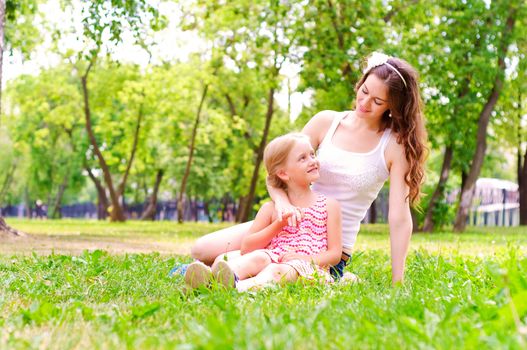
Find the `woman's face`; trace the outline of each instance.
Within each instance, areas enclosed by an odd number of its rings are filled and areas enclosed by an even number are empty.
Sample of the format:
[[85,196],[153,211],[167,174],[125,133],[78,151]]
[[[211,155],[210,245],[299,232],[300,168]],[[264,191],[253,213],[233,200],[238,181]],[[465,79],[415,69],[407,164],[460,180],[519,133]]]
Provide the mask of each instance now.
[[357,93],[355,114],[359,117],[371,119],[381,119],[384,112],[389,109],[388,100],[388,86],[374,74],[370,74],[364,82],[359,88]]

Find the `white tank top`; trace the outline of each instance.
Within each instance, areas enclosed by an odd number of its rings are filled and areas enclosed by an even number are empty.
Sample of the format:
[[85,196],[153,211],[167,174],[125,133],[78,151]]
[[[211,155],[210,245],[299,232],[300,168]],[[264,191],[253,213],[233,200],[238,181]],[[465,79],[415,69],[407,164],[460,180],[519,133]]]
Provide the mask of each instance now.
[[320,163],[320,178],[313,184],[312,189],[329,197],[339,201],[342,209],[342,219],[343,249],[350,250],[353,246],[360,228],[360,223],[385,182],[389,176],[389,172],[387,168],[384,153],[390,137],[391,129],[385,129],[380,141],[374,149],[365,153],[350,152],[337,147],[332,142],[333,136],[342,119],[347,116],[354,118],[354,113],[344,112],[336,116],[317,151],[318,159]]

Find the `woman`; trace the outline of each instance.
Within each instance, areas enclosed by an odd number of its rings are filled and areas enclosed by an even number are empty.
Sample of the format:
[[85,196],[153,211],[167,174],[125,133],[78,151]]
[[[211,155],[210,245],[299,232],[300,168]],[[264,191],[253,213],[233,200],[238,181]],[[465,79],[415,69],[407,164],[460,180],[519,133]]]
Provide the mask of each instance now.
[[[340,201],[342,209],[343,252],[341,261],[332,272],[342,276],[342,270],[349,258],[360,227],[360,222],[386,180],[390,178],[389,207],[389,220],[392,266],[392,282],[403,281],[406,256],[412,231],[410,206],[419,200],[420,188],[424,175],[424,163],[426,151],[426,138],[417,73],[413,67],[405,61],[374,52],[368,60],[368,64],[356,87],[355,110],[342,112],[323,111],[314,116],[305,126],[302,132],[309,136],[313,147],[317,151],[320,164],[320,178],[313,186],[313,190]],[[252,223],[245,223],[200,237],[192,249],[192,257],[211,265],[217,256],[228,251],[239,250],[242,238],[247,232]],[[275,203],[278,217],[294,214],[292,218],[299,219],[299,211],[290,204],[284,191],[268,185],[269,192]]]

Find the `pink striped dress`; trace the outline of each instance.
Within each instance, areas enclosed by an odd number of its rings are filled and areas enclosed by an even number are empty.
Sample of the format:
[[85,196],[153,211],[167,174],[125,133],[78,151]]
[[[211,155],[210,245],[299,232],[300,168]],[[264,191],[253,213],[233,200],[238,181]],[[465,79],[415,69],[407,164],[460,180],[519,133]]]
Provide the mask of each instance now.
[[[311,206],[307,208],[303,208],[303,218],[298,227],[288,226],[284,226],[281,232],[274,237],[264,251],[269,255],[273,263],[280,263],[280,257],[285,253],[292,252],[309,256],[316,255],[328,249],[327,236],[327,197],[321,194],[319,194],[315,203]],[[310,278],[314,275],[322,276],[326,280],[331,279],[327,269],[323,269],[311,262],[300,260],[295,260],[284,263],[293,267],[301,276]]]

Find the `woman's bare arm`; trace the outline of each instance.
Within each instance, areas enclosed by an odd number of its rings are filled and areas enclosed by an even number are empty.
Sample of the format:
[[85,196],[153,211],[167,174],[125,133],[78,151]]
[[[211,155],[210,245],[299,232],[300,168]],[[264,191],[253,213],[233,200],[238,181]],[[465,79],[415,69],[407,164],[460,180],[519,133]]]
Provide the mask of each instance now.
[[390,182],[389,205],[389,214],[388,218],[390,231],[391,255],[392,263],[392,283],[403,282],[404,276],[405,264],[413,227],[408,196],[409,192],[409,188],[404,179],[409,167],[408,163],[405,157],[403,147],[392,140],[387,151],[387,158],[390,164]]
[[320,144],[324,138],[332,123],[337,113],[338,112],[327,110],[319,112],[309,120],[303,128],[302,133],[306,134],[310,139],[313,149],[317,150]]
[[284,217],[288,217],[288,224],[291,226],[296,226],[301,221],[302,215],[299,209],[294,206],[290,203],[289,199],[286,193],[283,189],[277,188],[270,185],[266,178],[266,186],[269,194],[274,203],[274,210],[276,214],[278,220],[281,221]]

